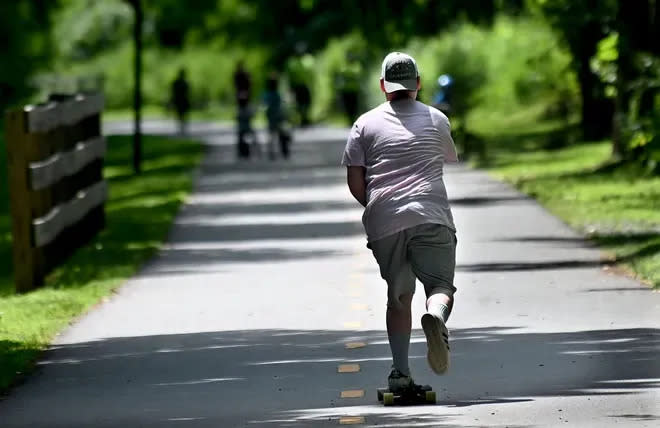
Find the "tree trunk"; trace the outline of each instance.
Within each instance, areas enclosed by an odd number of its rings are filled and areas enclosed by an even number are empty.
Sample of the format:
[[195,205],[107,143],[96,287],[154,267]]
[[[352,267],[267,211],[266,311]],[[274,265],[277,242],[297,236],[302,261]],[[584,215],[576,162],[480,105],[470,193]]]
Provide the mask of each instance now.
[[[612,101],[604,97],[602,86],[598,78],[592,73],[590,69],[582,71],[586,67],[581,65],[581,70],[578,76],[581,89],[581,93],[582,107],[581,106],[582,119],[581,128],[584,140],[597,140],[606,138],[611,134],[612,128],[611,128],[614,109]],[[586,68],[590,67],[587,64]]]
[[597,140],[609,137],[612,131],[612,121],[614,113],[613,102],[605,97],[604,88],[597,75],[592,72],[590,63],[592,58],[596,53],[598,43],[603,36],[600,26],[596,23],[591,23],[583,28],[576,43],[570,43],[574,47],[573,55],[576,61],[578,78],[581,90],[581,98],[582,104],[581,109],[582,117],[581,128],[584,140]]
[[137,175],[141,172],[142,152],[141,112],[142,102],[141,89],[142,67],[142,38],[143,12],[141,0],[130,0],[134,10],[134,47],[135,51],[134,64],[134,124],[133,165],[134,171]]
[[[617,15],[617,29],[619,33],[618,48],[619,55],[617,62],[617,92],[615,122],[615,129],[622,127],[630,114],[630,106],[633,94],[630,88],[631,82],[642,77],[638,68],[635,63],[636,55],[641,52],[652,52],[657,41],[650,39],[655,32],[654,11],[651,1],[644,1],[644,7],[640,7],[639,2],[621,1]],[[621,132],[617,132],[613,137],[612,152],[614,156],[622,158],[633,158],[635,154],[631,153]],[[643,98],[639,107],[638,115],[644,116],[649,107]]]

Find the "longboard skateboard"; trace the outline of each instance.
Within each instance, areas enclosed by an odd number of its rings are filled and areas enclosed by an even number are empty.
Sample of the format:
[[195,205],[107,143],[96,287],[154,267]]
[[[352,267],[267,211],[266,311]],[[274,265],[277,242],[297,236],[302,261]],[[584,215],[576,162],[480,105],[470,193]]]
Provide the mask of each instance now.
[[429,404],[436,404],[436,394],[429,385],[419,385],[414,388],[397,392],[392,392],[387,388],[378,388],[377,393],[379,402],[382,402],[385,406],[389,406],[397,404],[402,405]]

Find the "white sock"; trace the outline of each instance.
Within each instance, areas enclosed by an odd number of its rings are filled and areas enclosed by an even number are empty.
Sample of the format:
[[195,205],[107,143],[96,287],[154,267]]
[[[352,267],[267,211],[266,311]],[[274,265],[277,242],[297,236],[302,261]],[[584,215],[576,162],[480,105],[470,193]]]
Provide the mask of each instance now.
[[431,301],[428,306],[427,312],[441,319],[445,324],[449,318],[451,311],[451,307],[443,303],[432,301],[435,299],[431,299]]

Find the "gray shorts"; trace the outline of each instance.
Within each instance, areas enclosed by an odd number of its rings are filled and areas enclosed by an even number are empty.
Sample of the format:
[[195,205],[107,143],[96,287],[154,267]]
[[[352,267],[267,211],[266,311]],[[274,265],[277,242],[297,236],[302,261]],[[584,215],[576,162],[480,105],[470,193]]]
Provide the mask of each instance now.
[[368,244],[379,266],[381,275],[388,285],[388,306],[396,306],[400,305],[399,297],[406,294],[411,294],[415,292],[416,278],[424,285],[427,297],[433,294],[442,293],[452,296],[456,289],[453,284],[455,268],[455,257],[457,240],[454,232],[448,227],[438,224],[422,224],[404,230]]

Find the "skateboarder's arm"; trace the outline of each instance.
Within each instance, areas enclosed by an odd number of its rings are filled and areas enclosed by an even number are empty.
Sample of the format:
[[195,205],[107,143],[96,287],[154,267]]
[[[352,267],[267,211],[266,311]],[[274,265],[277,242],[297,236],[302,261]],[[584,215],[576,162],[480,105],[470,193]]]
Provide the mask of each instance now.
[[366,179],[365,181],[366,168],[362,166],[347,166],[347,181],[349,189],[351,193],[354,197],[362,206],[366,207]]

